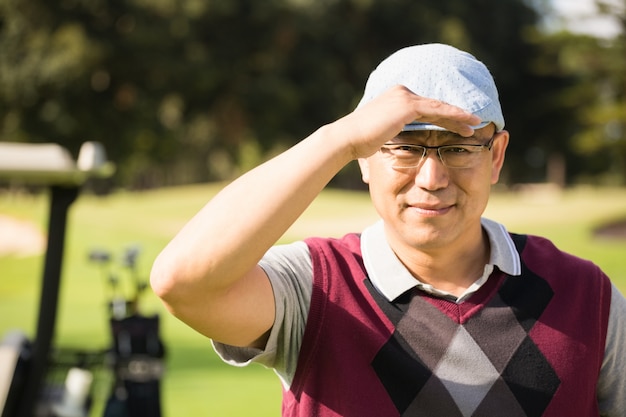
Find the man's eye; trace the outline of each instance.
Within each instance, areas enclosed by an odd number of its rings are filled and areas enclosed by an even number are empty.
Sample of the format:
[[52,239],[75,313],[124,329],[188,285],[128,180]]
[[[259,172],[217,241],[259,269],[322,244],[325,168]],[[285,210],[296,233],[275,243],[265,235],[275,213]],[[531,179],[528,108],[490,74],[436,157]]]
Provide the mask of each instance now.
[[442,149],[444,153],[454,154],[458,154],[467,153],[470,151],[465,147],[459,146],[450,146],[452,147],[447,147],[443,149]]
[[410,153],[421,154],[422,152],[421,148],[413,146],[407,145],[398,145],[392,149],[397,152]]

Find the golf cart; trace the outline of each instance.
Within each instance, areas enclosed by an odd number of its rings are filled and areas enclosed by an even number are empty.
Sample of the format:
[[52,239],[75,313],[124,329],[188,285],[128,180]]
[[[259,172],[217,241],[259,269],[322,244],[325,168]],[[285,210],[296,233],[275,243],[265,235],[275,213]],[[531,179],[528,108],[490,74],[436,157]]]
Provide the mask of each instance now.
[[[113,372],[115,381],[104,413],[106,417],[160,416],[158,384],[162,369],[157,369],[163,355],[163,347],[158,337],[158,317],[142,317],[134,311],[125,316],[110,316],[112,346],[94,355],[82,354],[80,362],[66,370],[66,377],[60,395],[50,397],[47,393],[47,377],[55,364],[53,340],[56,322],[68,210],[87,182],[110,177],[114,171],[114,165],[108,161],[103,146],[96,142],[85,142],[81,148],[76,161],[66,149],[56,144],[31,144],[0,142],[0,184],[8,181],[26,185],[49,187],[49,208],[47,238],[36,331],[32,341],[22,331],[10,331],[0,343],[0,417],[85,417],[89,412],[89,391],[93,377],[88,370],[88,357],[101,361],[105,356]],[[145,349],[146,339],[150,339],[151,349]]]

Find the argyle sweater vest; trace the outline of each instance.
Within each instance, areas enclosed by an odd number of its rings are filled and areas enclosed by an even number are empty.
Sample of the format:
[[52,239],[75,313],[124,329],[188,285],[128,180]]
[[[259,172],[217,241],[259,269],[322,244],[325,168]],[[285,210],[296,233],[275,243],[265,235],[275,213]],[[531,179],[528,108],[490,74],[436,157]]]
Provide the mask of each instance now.
[[307,239],[313,263],[313,290],[309,315],[294,379],[283,397],[282,415],[286,417],[381,417],[404,416],[447,417],[551,417],[598,416],[596,386],[603,357],[612,288],[607,277],[593,264],[561,252],[548,241],[534,236],[512,235],[522,261],[522,276],[509,276],[495,269],[488,281],[466,301],[458,303],[434,297],[415,289],[390,302],[375,290],[369,280],[362,261],[359,235],[352,234],[340,239]]

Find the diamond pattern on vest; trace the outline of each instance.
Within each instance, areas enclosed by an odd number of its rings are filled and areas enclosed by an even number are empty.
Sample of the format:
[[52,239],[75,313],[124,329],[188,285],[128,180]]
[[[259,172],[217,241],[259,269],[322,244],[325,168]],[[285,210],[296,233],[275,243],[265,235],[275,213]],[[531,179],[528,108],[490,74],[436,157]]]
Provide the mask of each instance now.
[[[434,300],[417,290],[406,293],[390,304],[367,282],[370,292],[395,327],[394,333],[372,361],[372,366],[401,416],[442,415],[453,417],[483,417],[503,414],[503,409],[509,417],[538,417],[542,415],[560,384],[560,379],[528,334],[552,297],[552,291],[544,280],[527,271],[523,278],[507,279],[495,295],[467,318],[452,317],[450,312],[459,307],[442,300]],[[534,296],[528,297],[527,291],[532,291]]]
[[485,397],[498,378],[499,373],[470,334],[462,326],[458,326],[457,332],[441,360],[434,371],[434,375],[441,381],[451,395],[464,417],[470,417]]

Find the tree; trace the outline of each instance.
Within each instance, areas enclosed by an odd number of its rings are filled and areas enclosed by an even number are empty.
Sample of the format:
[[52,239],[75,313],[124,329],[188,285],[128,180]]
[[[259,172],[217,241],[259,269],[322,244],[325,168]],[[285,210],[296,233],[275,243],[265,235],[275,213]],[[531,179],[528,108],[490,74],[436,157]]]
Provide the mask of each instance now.
[[[561,41],[541,38],[538,28],[539,14],[523,0],[427,1],[399,0],[240,0],[218,1],[182,0],[63,0],[51,3],[44,0],[0,0],[0,140],[59,142],[76,153],[82,141],[95,140],[103,143],[118,166],[117,184],[132,188],[226,179],[281,150],[323,125],[350,111],[358,102],[369,72],[382,59],[401,46],[427,42],[446,42],[471,51],[487,63],[498,83],[507,124],[514,137],[507,161],[509,182],[543,180],[544,169],[528,163],[528,154],[534,149],[543,152],[566,149],[582,120],[582,107],[566,100],[567,94],[594,95],[593,88],[576,91],[579,74],[563,68],[559,62]],[[353,184],[359,182],[353,166],[337,178],[337,184]],[[577,154],[567,151],[566,159],[577,158]],[[586,164],[579,174],[588,172]]]

